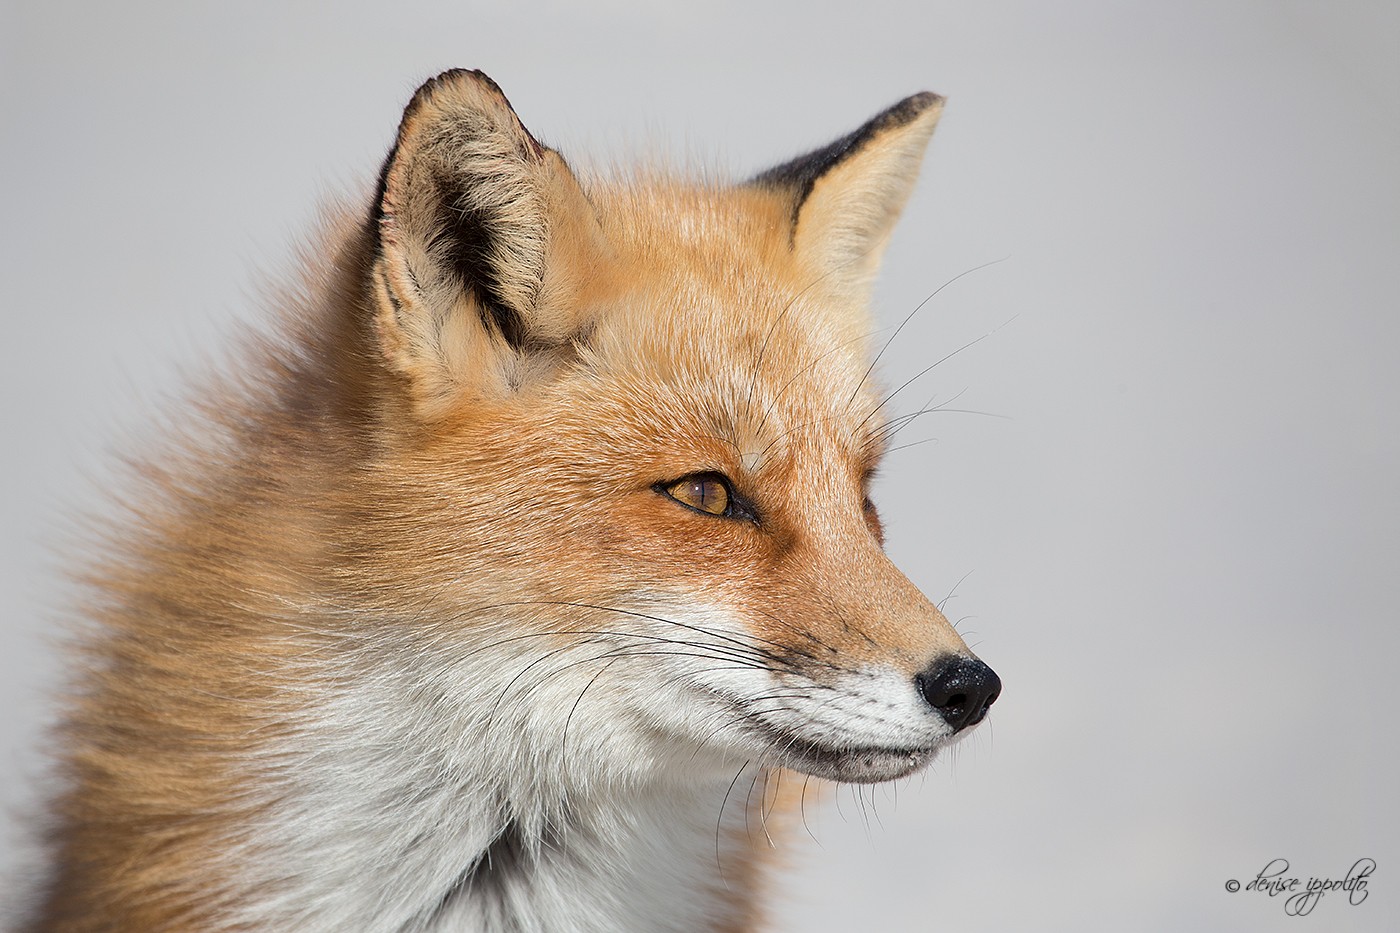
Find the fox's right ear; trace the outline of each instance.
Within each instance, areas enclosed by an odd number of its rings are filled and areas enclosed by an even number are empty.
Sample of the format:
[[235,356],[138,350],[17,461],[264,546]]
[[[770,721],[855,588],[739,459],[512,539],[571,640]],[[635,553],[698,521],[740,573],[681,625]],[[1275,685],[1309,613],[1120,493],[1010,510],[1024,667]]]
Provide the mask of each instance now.
[[420,86],[405,111],[394,148],[384,166],[374,211],[375,254],[370,284],[378,341],[390,367],[408,379],[420,415],[440,416],[464,395],[477,397],[506,395],[550,368],[569,348],[571,339],[586,325],[570,297],[605,248],[599,223],[575,176],[557,152],[541,144],[521,123],[499,87],[482,72],[455,69]]
[[888,238],[914,186],[930,138],[941,113],[944,99],[928,91],[903,99],[836,141],[758,175],[750,183],[779,193],[791,207],[790,245],[796,257],[848,298],[863,305]]

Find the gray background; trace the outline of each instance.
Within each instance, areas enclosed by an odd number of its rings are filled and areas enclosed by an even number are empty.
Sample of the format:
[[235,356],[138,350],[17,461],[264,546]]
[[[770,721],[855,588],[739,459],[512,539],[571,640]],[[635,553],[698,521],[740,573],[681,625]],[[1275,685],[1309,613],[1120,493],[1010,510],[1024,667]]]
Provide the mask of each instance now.
[[[931,395],[992,415],[929,415],[903,437],[937,440],[893,453],[878,490],[895,558],[935,600],[958,588],[948,612],[1007,683],[991,723],[924,776],[871,791],[842,790],[784,850],[793,866],[780,895],[780,930],[1400,930],[1400,758],[1397,754],[1400,522],[1396,295],[1400,287],[1400,4],[1244,2],[763,5],[600,2],[473,9],[473,3],[313,5],[5,3],[3,13],[3,456],[0,581],[0,769],[6,865],[15,866],[41,772],[37,750],[57,661],[46,642],[63,595],[52,554],[73,509],[99,500],[122,438],[142,426],[186,371],[207,367],[236,321],[255,319],[258,283],[292,268],[289,252],[327,194],[363,191],[389,144],[401,107],[418,81],[447,66],[481,67],[502,83],[529,127],[576,159],[660,150],[744,175],[846,131],[900,96],[928,87],[951,97],[921,182],[888,255],[878,300],[890,326],[942,283],[982,262],[1006,260],[948,286],[902,333],[882,365],[891,386],[975,337],[994,332],[897,397],[906,412]],[[1281,856],[1301,875],[1340,876],[1362,856],[1379,862],[1362,906],[1331,893],[1308,918],[1287,919],[1279,901],[1224,889]]]

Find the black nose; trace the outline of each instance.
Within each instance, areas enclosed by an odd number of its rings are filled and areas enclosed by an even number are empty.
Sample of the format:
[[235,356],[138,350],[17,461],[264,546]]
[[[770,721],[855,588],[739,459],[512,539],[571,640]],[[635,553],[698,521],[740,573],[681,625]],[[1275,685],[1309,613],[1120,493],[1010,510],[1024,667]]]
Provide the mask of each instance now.
[[929,705],[935,709],[955,732],[981,721],[1001,691],[1001,681],[994,671],[981,660],[966,657],[946,656],[939,659],[914,678],[916,687]]

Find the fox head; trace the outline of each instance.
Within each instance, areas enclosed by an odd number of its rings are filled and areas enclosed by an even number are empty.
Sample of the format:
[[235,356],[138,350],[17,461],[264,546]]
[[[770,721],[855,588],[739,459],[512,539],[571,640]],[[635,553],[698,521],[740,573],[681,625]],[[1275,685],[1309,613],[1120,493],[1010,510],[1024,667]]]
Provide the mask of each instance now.
[[408,105],[373,205],[361,304],[369,306],[368,365],[376,374],[374,500],[347,541],[368,568],[356,583],[385,605],[411,594],[402,637],[434,660],[444,693],[492,697],[490,720],[567,739],[571,749],[657,762],[759,761],[841,781],[883,781],[915,771],[955,734],[981,720],[1001,687],[940,612],[886,557],[870,487],[888,431],[872,371],[870,289],[880,256],[911,190],[943,101],[931,93],[910,96],[832,144],[733,186],[640,175],[615,181],[583,178],[524,127],[496,84],[478,72],[453,71],[424,84]]

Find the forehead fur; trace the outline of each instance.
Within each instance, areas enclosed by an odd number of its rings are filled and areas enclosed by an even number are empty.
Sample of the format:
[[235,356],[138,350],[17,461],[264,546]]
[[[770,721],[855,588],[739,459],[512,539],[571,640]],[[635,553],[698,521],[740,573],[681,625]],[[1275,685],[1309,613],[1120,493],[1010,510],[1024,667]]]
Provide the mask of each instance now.
[[[708,410],[749,454],[772,444],[783,432],[834,432],[853,440],[877,400],[869,371],[870,315],[867,306],[827,287],[823,272],[804,266],[790,246],[790,203],[768,190],[754,187],[724,188],[661,179],[631,180],[624,185],[590,187],[590,194],[610,243],[611,269],[583,293],[594,326],[587,342],[587,366],[648,383],[650,391],[674,391],[700,415]],[[794,424],[798,412],[805,425]]]

